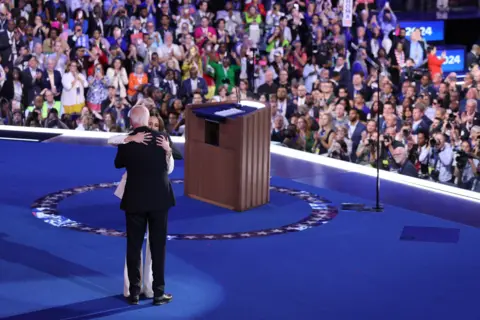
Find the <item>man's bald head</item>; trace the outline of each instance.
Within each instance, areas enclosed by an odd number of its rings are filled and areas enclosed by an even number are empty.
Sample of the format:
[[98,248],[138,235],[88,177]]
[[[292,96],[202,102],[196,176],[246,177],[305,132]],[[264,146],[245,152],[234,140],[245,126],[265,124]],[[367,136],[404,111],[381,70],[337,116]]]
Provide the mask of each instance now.
[[133,107],[130,113],[130,118],[131,124],[133,128],[136,128],[144,126],[148,126],[149,117],[150,117],[148,109],[144,106],[136,106],[134,107]]

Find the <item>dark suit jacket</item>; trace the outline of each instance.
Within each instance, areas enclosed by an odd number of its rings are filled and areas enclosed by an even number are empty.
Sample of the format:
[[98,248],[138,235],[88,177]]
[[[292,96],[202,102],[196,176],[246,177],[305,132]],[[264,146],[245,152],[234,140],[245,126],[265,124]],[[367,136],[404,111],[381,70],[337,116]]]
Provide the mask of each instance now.
[[471,52],[470,52],[467,54],[466,63],[467,68],[469,68],[474,64],[478,64],[479,62],[479,57],[478,57]]
[[[288,100],[287,99],[286,104],[285,117],[288,119],[296,112],[297,108],[297,107],[292,101]],[[280,102],[277,99],[277,106],[278,106]],[[280,106],[279,109],[280,111]]]
[[[340,71],[340,78],[338,82],[339,86],[345,87],[349,87],[348,86],[351,81],[352,77],[350,71],[348,70],[346,64]],[[330,72],[330,76],[332,76],[333,71],[334,73],[334,68],[331,68]]]
[[[12,46],[10,45],[7,30],[2,31],[4,32],[0,32],[0,55],[2,59],[2,64],[4,67],[6,66],[12,69],[14,65],[12,64],[14,63],[12,53]],[[18,42],[17,40],[16,43],[17,52],[19,51],[21,47],[25,45],[21,38]]]
[[[358,92],[364,97],[365,101],[369,101],[372,95],[372,91],[368,86],[364,85],[362,89]],[[353,99],[354,97],[355,90],[354,89],[353,84],[350,83],[348,87],[348,95],[349,99]]]
[[[39,95],[42,90],[42,80],[39,80],[35,77],[32,77],[32,74],[30,68],[26,68],[22,73],[22,82],[24,86],[24,97],[23,102],[25,107],[31,106],[36,96]],[[43,80],[43,70],[37,68],[37,72],[42,72],[42,78]]]
[[128,213],[139,213],[161,211],[166,211],[171,207],[175,205],[175,198],[171,184],[168,176],[166,156],[164,149],[156,145],[155,141],[156,137],[162,136],[167,137],[165,133],[153,131],[146,127],[138,127],[130,135],[134,135],[139,132],[151,132],[153,139],[148,145],[133,143],[119,145],[115,161],[115,168],[126,168],[128,176],[123,197],[121,203],[121,209]]
[[420,132],[427,133],[429,132],[430,125],[424,120],[422,120],[416,129],[412,130],[412,134],[416,135],[417,134]]
[[[54,70],[54,84],[56,88],[57,92],[62,92],[63,88],[62,81],[62,77],[60,72],[56,70]],[[51,90],[52,89],[50,80],[49,75],[47,71],[44,71],[43,74],[43,86],[42,84],[43,89],[47,89]]]
[[418,177],[418,173],[414,165],[408,160],[407,161],[399,171],[400,174],[412,177]]
[[[190,102],[191,98],[193,97],[193,93],[194,93],[192,89],[191,79],[187,79],[182,82],[180,97],[185,98]],[[208,92],[208,87],[204,78],[197,77],[197,89],[199,89],[202,96],[205,96]]]
[[273,129],[271,133],[271,141],[279,142],[283,142],[285,140],[285,136],[283,130],[278,131],[275,129]]
[[177,81],[175,80],[173,80],[176,88],[176,94],[175,96],[172,94],[172,90],[168,81],[164,79],[160,84],[160,88],[162,88],[165,93],[168,93],[172,95],[172,97],[177,97],[181,92],[180,91],[180,87]]
[[366,131],[366,127],[363,123],[359,122],[358,122],[353,133],[351,137],[350,137],[352,141],[352,152],[351,159],[352,157],[352,162],[355,162],[356,160],[356,151],[360,143],[363,131]]

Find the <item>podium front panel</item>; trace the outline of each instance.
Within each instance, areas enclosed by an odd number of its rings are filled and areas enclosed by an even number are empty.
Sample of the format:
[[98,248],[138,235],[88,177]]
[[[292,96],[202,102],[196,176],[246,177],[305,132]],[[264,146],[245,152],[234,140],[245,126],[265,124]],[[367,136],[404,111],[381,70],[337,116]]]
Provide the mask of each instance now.
[[190,160],[184,164],[187,171],[195,173],[195,178],[190,180],[186,190],[187,196],[228,208],[234,210],[235,197],[238,195],[238,184],[234,182],[238,171],[236,167],[236,153],[232,150],[218,147],[195,141],[189,141]]

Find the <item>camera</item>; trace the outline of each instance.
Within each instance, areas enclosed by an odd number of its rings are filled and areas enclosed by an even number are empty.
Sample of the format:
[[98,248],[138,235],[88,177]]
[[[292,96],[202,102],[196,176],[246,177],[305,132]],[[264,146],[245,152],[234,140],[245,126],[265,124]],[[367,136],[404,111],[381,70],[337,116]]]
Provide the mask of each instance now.
[[439,181],[439,177],[440,173],[438,170],[433,170],[432,172],[431,170],[430,176],[433,181],[437,182]]
[[341,155],[339,151],[336,150],[334,151],[330,154],[330,157],[335,159],[339,159]]
[[437,144],[437,140],[433,138],[431,140],[430,138],[429,145],[430,143],[430,147],[435,148]]
[[59,126],[59,122],[58,117],[57,119],[53,119],[48,122],[47,125],[48,128],[58,128]]
[[456,119],[456,115],[454,113],[450,113],[448,117],[448,122],[454,122]]
[[410,130],[408,129],[403,129],[402,132],[404,137],[407,138],[409,135],[410,137]]
[[384,146],[386,142],[391,143],[393,142],[393,138],[389,135],[385,135],[384,138]]
[[456,115],[452,113],[450,113],[448,117],[447,123],[446,125],[446,129],[449,130],[450,130],[455,127],[455,125]]
[[456,167],[460,170],[463,170],[466,166],[468,162],[469,161],[467,160],[472,158],[472,155],[462,150],[459,150],[455,159],[456,163]]
[[340,141],[336,141],[332,147],[332,151],[328,154],[328,157],[335,159],[342,160],[345,158],[345,154],[347,153],[347,147],[346,143],[342,140]]

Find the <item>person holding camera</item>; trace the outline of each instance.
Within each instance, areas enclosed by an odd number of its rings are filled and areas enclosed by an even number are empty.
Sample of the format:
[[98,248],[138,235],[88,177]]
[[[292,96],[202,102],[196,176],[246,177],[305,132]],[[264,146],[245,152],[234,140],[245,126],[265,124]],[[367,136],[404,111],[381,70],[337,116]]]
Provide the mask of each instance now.
[[381,148],[379,154],[381,158],[382,169],[389,171],[397,171],[399,168],[393,158],[393,153],[394,149],[403,145],[401,142],[396,140],[396,132],[395,127],[387,127],[387,128],[384,134],[380,136]]
[[461,150],[457,153],[457,157],[455,159],[455,164],[454,175],[456,178],[456,185],[464,189],[472,190],[477,185],[476,180],[478,180],[478,169],[480,161],[475,158],[475,154],[472,151],[471,144],[467,141],[463,141],[461,144]]
[[452,175],[453,151],[449,143],[446,142],[446,136],[440,132],[434,134],[434,136],[427,145],[422,148],[419,158],[420,163],[430,165],[431,170],[430,173],[430,177],[433,181],[437,181],[444,184],[451,184],[453,176]]
[[372,132],[368,132],[368,130],[361,132],[362,138],[358,147],[356,151],[356,163],[362,165],[371,166],[373,160],[371,159],[376,159],[376,148],[377,144],[376,142],[378,138],[378,134],[376,131]]
[[46,128],[65,129],[69,129],[68,126],[59,119],[59,114],[57,109],[53,108],[49,110],[48,115],[44,122],[45,129]]
[[348,146],[344,140],[339,140],[335,139],[332,144],[332,146],[329,150],[328,155],[328,157],[335,159],[349,162],[350,161],[350,157],[348,155]]

